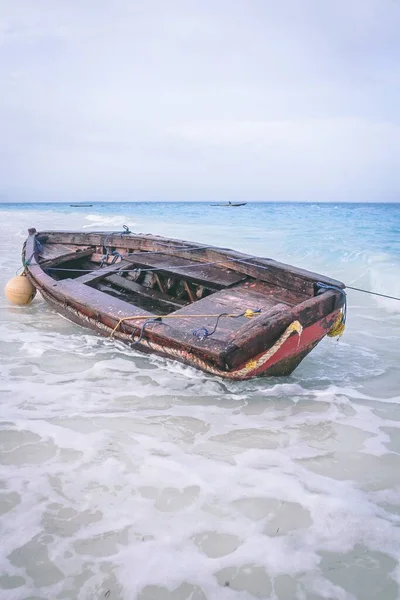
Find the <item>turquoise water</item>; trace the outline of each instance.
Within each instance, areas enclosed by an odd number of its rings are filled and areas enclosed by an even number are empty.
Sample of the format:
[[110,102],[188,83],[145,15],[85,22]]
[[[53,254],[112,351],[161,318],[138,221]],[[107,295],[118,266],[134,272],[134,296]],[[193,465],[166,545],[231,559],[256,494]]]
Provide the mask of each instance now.
[[133,223],[132,227],[152,224],[157,227],[161,223],[172,227],[176,235],[187,236],[188,230],[202,236],[220,236],[241,248],[246,248],[251,252],[257,247],[259,252],[285,252],[285,256],[295,256],[299,252],[299,258],[306,253],[316,255],[324,254],[328,269],[338,268],[332,261],[335,252],[340,263],[349,251],[385,252],[394,257],[400,257],[400,204],[344,204],[250,203],[243,207],[214,207],[206,203],[95,203],[92,207],[70,208],[69,204],[52,203],[0,204],[0,210],[24,213],[27,219],[29,214],[53,212],[70,216],[75,211],[74,223],[78,214],[82,217],[81,222],[83,227],[89,227],[97,223],[108,228],[113,224],[118,225],[122,216]]
[[[349,290],[348,326],[341,341],[325,339],[289,378],[226,383],[175,363],[141,355],[88,332],[55,315],[38,296],[28,308],[15,308],[0,300],[0,367],[2,407],[0,434],[0,584],[4,597],[19,600],[34,598],[177,600],[270,598],[392,600],[399,598],[400,487],[400,302]],[[28,226],[43,229],[121,230],[124,223],[137,232],[152,233],[219,245],[269,257],[338,278],[349,285],[400,297],[400,204],[251,204],[237,208],[212,207],[205,203],[108,203],[80,209],[61,204],[0,205],[2,268],[0,276],[2,287],[20,266],[20,252]]]

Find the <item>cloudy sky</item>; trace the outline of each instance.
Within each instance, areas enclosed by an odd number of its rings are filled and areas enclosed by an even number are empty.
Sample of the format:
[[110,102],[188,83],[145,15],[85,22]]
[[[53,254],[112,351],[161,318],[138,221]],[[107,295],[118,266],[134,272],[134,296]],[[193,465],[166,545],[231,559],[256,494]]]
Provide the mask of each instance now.
[[350,201],[400,201],[400,0],[0,0],[0,201],[51,200],[147,200]]

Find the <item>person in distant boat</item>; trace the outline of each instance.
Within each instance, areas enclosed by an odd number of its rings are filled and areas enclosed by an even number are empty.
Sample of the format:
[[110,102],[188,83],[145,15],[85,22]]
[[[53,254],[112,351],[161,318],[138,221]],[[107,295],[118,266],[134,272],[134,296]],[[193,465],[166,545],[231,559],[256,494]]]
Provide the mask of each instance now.
[[231,201],[229,201],[228,204],[231,205]]

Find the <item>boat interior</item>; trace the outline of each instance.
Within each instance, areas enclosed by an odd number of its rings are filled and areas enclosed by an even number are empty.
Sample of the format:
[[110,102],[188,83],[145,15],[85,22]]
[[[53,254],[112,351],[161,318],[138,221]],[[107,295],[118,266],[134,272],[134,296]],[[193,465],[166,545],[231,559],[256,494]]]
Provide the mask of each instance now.
[[[42,269],[56,281],[60,281],[77,295],[84,295],[88,302],[99,306],[107,296],[107,308],[122,315],[137,314],[148,314],[148,318],[175,313],[173,326],[185,330],[200,327],[214,327],[215,317],[206,317],[202,315],[239,314],[248,309],[265,313],[279,307],[293,307],[311,296],[300,291],[269,283],[214,262],[210,263],[179,256],[168,251],[151,251],[133,247],[52,243],[50,239],[41,241],[38,262]],[[232,334],[249,322],[244,316],[236,319],[222,319],[214,338],[227,342]]]

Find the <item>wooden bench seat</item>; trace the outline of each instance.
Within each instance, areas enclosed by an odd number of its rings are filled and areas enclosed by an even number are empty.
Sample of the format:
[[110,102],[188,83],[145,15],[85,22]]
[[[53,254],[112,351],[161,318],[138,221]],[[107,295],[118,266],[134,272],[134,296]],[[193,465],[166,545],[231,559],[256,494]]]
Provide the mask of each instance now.
[[[261,282],[252,282],[248,281],[231,288],[221,290],[174,312],[173,314],[182,318],[174,320],[174,327],[181,329],[193,331],[195,329],[203,327],[210,331],[215,327],[217,316],[204,317],[200,315],[218,315],[222,313],[239,314],[248,309],[255,310],[261,309],[261,314],[268,312],[276,306],[287,306],[289,310],[291,305],[278,296],[271,294],[271,287]],[[243,317],[229,318],[222,317],[219,321],[218,326],[213,338],[222,342],[229,342],[240,328],[251,322],[249,318]]]
[[233,285],[246,279],[247,276],[230,269],[213,264],[203,264],[200,262],[161,253],[150,253],[147,257],[145,252],[141,252],[123,257],[131,263],[136,265],[145,270],[146,268],[155,269],[159,272],[165,274],[170,274],[187,281],[192,281],[209,288],[219,290]]
[[123,300],[121,300],[89,286],[81,282],[76,279],[68,279],[61,281],[57,284],[62,289],[69,292],[75,301],[87,307],[110,315],[116,318],[120,318],[137,315],[152,318],[156,315],[133,305]]

